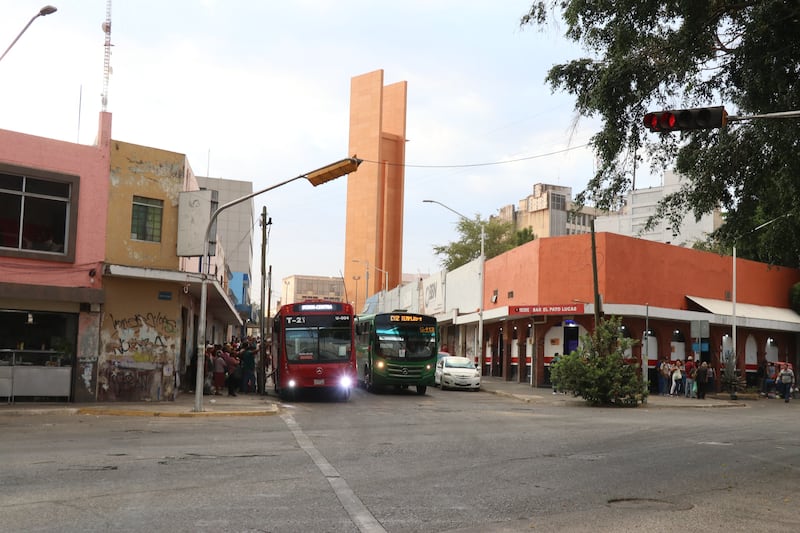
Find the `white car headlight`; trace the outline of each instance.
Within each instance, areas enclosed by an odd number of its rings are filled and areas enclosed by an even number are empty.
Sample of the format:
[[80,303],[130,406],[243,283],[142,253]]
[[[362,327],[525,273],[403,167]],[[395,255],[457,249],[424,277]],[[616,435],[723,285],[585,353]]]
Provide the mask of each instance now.
[[340,381],[340,385],[345,388],[350,388],[352,384],[352,379],[348,376],[343,376]]

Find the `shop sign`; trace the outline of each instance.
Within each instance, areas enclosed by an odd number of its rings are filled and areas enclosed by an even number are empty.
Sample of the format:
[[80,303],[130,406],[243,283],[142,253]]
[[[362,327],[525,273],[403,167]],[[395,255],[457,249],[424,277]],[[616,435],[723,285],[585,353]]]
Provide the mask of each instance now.
[[575,314],[584,314],[584,303],[572,303],[570,304],[539,305],[513,306],[509,306],[509,315],[552,315]]

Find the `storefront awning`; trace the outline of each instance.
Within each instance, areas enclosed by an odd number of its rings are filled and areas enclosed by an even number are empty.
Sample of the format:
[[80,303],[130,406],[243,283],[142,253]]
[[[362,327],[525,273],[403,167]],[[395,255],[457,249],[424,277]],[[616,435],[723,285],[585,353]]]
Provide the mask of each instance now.
[[[736,313],[737,319],[747,319],[767,321],[792,324],[800,326],[800,315],[791,309],[756,305],[737,302],[736,307]],[[733,306],[732,302],[725,300],[719,300],[687,295],[686,298],[690,301],[711,313],[716,315],[727,316],[733,316]]]
[[[201,295],[202,275],[198,273],[152,269],[119,265],[106,265],[104,275],[108,276],[123,277],[145,280],[172,282],[182,284],[190,295],[199,301]],[[230,324],[242,326],[242,320],[233,303],[228,297],[221,285],[214,278],[209,278],[207,284],[207,305],[208,315]]]

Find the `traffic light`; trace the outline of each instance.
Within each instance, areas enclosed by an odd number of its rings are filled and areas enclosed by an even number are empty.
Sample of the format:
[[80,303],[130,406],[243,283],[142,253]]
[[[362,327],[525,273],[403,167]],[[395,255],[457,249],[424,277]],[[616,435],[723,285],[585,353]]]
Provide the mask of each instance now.
[[709,107],[675,110],[667,110],[647,113],[644,117],[644,124],[651,132],[666,132],[690,130],[699,130],[721,128],[726,125],[728,116],[723,106]]

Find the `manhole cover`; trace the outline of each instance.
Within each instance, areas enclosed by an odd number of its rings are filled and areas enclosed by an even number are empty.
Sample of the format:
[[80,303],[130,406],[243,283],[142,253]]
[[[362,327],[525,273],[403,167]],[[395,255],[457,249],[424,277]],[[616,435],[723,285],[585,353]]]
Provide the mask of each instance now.
[[630,509],[635,510],[660,510],[664,511],[687,510],[691,509],[693,505],[684,503],[680,504],[662,500],[643,498],[620,498],[608,500],[608,505],[614,508]]

